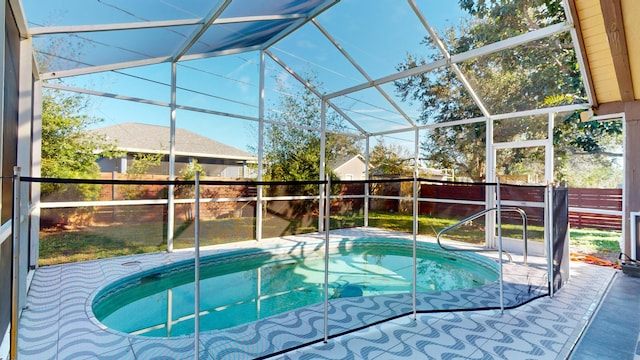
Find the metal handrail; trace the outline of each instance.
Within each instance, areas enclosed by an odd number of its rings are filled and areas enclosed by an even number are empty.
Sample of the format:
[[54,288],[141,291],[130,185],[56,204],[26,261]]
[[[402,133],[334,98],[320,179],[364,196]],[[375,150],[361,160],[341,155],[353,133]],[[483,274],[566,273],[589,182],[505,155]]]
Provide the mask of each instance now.
[[[467,222],[472,221],[484,215],[489,212],[498,210],[498,207],[485,209],[459,221],[456,223],[440,230],[437,235],[437,244],[443,249],[449,251],[472,251],[476,252],[489,251],[497,251],[494,249],[463,249],[446,247],[442,245],[440,239],[443,234],[462,225]],[[500,211],[514,211],[520,213],[523,223],[523,239],[524,243],[523,262],[526,266],[527,262],[528,243],[527,245],[527,218],[526,213],[522,209],[515,207],[502,207]],[[512,256],[507,251],[502,251],[509,259],[509,263],[513,262]]]

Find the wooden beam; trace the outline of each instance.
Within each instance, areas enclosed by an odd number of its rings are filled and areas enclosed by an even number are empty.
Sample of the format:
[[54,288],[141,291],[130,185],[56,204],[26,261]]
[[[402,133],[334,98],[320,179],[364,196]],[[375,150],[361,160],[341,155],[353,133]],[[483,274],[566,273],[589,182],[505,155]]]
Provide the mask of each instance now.
[[576,6],[575,0],[568,0],[569,10],[571,18],[572,18],[578,44],[576,48],[577,52],[576,56],[581,59],[581,63],[584,68],[585,79],[583,80],[590,86],[587,86],[590,98],[592,100],[594,108],[598,106],[598,100],[595,91],[595,85],[592,78],[591,69],[587,55],[579,17]]
[[623,102],[621,101],[599,104],[596,114],[599,116],[602,115],[606,115],[624,113],[627,119],[632,119],[635,121],[640,121],[640,100],[633,100],[635,101]]
[[614,66],[622,101],[625,102],[634,100],[634,92],[628,53],[622,13],[621,0],[600,0],[600,3],[603,16],[610,49],[613,59]]

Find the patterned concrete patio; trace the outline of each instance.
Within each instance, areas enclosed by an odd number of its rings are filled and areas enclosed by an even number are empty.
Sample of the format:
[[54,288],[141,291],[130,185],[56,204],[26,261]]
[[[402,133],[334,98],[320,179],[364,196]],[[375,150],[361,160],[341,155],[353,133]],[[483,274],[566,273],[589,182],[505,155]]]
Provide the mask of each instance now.
[[[509,310],[481,310],[435,313],[399,316],[411,312],[410,299],[407,295],[366,298],[341,299],[342,303],[332,305],[331,335],[359,327],[360,321],[372,324],[386,317],[394,319],[322,342],[322,304],[307,307],[231,329],[201,334],[199,351],[202,359],[248,359],[261,358],[300,359],[377,359],[506,358],[554,359],[568,357],[597,308],[615,274],[615,270],[578,263],[571,263],[571,281],[552,298],[544,296],[540,286],[542,261],[529,257],[533,266],[505,265],[505,279],[510,285],[505,287],[506,306],[512,306],[517,302],[530,302]],[[126,275],[193,258],[193,251],[179,251],[172,253],[160,253],[40,268],[35,273],[19,329],[19,353],[21,359],[189,359],[194,357],[193,336],[161,339],[129,335],[107,328],[95,319],[91,309],[92,299],[100,288]],[[498,290],[495,285],[469,293],[449,293],[418,298],[418,306],[461,308],[461,301],[469,302],[465,308],[497,307]],[[398,233],[379,230],[352,229],[331,233],[334,238],[384,236],[398,236]],[[261,246],[289,246],[303,242],[322,240],[322,235],[270,239],[261,242]],[[254,246],[255,241],[208,248],[202,254],[210,254]]]

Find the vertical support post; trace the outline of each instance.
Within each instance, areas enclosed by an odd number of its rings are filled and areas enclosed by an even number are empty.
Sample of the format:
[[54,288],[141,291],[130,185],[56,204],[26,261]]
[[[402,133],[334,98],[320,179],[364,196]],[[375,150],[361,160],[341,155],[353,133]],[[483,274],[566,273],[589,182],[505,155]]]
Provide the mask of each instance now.
[[[485,166],[486,180],[487,183],[495,182],[497,178],[496,163],[496,151],[493,145],[493,140],[494,132],[493,121],[491,118],[487,118],[486,123],[486,162]],[[485,236],[486,242],[485,246],[488,248],[495,248],[495,230],[496,218],[494,212],[488,212],[485,216]],[[486,204],[484,208],[489,209],[495,207],[495,196],[490,192],[488,187],[485,187],[485,200]]]
[[416,320],[417,316],[417,242],[417,237],[419,229],[418,226],[419,207],[418,196],[418,190],[419,156],[419,129],[415,129],[414,150],[414,160],[413,183],[413,256],[413,282],[412,297],[413,319]]
[[[325,233],[325,249],[324,260],[325,264],[324,275],[324,343],[328,343],[328,329],[329,299],[328,295],[329,277],[329,232],[328,229]],[[327,194],[325,198],[325,220],[328,228],[328,224],[330,216],[330,196],[331,180],[329,176],[327,176],[326,185],[326,189],[325,193]]]
[[[263,49],[260,53],[260,64],[259,87],[259,107],[258,140],[258,170],[257,179],[260,183],[263,179],[264,129],[264,102],[265,70],[265,55]],[[263,202],[262,198],[263,192],[263,185],[257,185],[256,203],[255,207],[256,217],[256,232],[255,236],[257,241],[262,240],[263,224]]]
[[20,262],[20,227],[22,214],[20,213],[21,207],[21,188],[20,179],[21,167],[14,167],[13,182],[13,206],[12,229],[12,278],[11,282],[12,286],[11,307],[10,342],[10,359],[16,359],[18,355],[18,330],[19,308],[19,297],[21,289],[19,280]]
[[[631,238],[630,247],[630,259],[636,262],[637,258],[636,255],[637,251],[638,225],[638,219],[640,216],[640,212],[629,212],[630,221],[630,240]],[[624,249],[622,253],[625,253]]]
[[548,131],[547,140],[545,146],[545,183],[549,184],[554,181],[554,157],[553,136],[553,132],[555,120],[555,113],[549,113],[548,118]]
[[[31,176],[31,155],[32,128],[31,130],[33,112],[32,108],[33,102],[32,94],[34,79],[33,64],[33,51],[32,38],[20,39],[19,46],[19,56],[18,85],[19,89],[18,102],[17,146],[16,151],[16,165],[23,169],[20,175]],[[16,229],[21,233],[20,256],[19,282],[25,286],[21,287],[19,295],[19,308],[23,308],[26,304],[29,264],[29,250],[30,246],[29,235],[29,208],[28,204],[29,196],[29,186],[24,186],[20,188],[21,193],[20,197],[22,200],[20,213],[24,218],[20,221],[19,225]]]
[[550,298],[554,296],[553,280],[554,276],[553,255],[554,251],[553,246],[553,226],[554,226],[552,206],[553,202],[553,194],[552,185],[549,183],[545,189],[545,242],[547,246],[547,263],[548,285]]
[[[177,67],[176,61],[171,63],[171,95],[170,114],[169,165],[169,180],[171,181],[175,180],[175,142],[176,120],[176,111]],[[167,251],[172,252],[173,251],[175,207],[174,196],[175,185],[171,183],[168,187],[167,212]]]
[[549,184],[545,190],[545,241],[547,241],[548,249],[547,259],[548,267],[548,280],[550,297],[554,297],[554,270],[553,261],[554,255],[553,244],[554,240],[553,233],[554,222],[553,215],[553,203],[552,199],[553,195],[553,185],[549,185],[553,183],[553,160],[554,156],[553,151],[553,139],[554,117],[553,113],[550,113],[548,120],[548,130],[547,141],[545,145],[545,183]]
[[[322,99],[321,106],[321,127],[320,160],[320,165],[319,174],[320,180],[325,179],[326,155],[326,102]],[[319,186],[319,206],[318,229],[319,232],[326,231],[328,232],[330,229],[328,222],[326,227],[323,223],[322,219],[324,219],[323,198],[326,198],[327,203],[329,201],[328,196],[329,192],[327,189],[326,193],[323,189],[324,188],[321,183]],[[328,211],[325,216],[329,216]]]
[[[36,80],[33,87],[33,108],[31,154],[31,176],[36,177],[41,177],[41,158],[42,136],[42,95],[41,80]],[[30,231],[30,256],[31,254],[30,265],[35,268],[38,268],[39,252],[41,207],[40,209],[41,191],[41,184],[38,182],[31,182],[31,204],[33,204],[34,209],[31,214],[30,219],[31,230]]]
[[364,221],[363,226],[368,228],[369,220],[369,199],[370,195],[369,193],[370,185],[369,181],[370,177],[369,171],[370,167],[370,136],[367,135],[365,143],[365,180],[367,181],[364,185]]
[[634,128],[633,126],[629,127],[626,118],[626,114],[621,114],[620,119],[622,122],[622,133],[625,134],[622,139],[623,157],[622,162],[623,166],[622,171],[624,175],[622,181],[622,236],[621,251],[626,254],[630,249],[634,250],[633,259],[637,259],[637,253],[638,239],[626,238],[629,231],[629,225],[635,226],[638,224],[629,224],[628,222],[631,217],[630,213],[633,210],[627,206],[630,202],[629,195],[633,195],[637,197],[636,193],[628,186],[632,183],[628,178],[627,174],[629,171],[633,174],[633,167],[629,167],[627,160],[630,156],[628,152],[628,144],[629,131]]
[[524,265],[528,265],[528,252],[527,221],[528,221],[525,214],[522,214],[523,220],[523,227],[522,236],[524,245],[523,248],[523,263]]
[[500,309],[502,315],[504,311],[504,289],[503,266],[503,260],[502,233],[501,210],[500,180],[496,177],[496,192],[497,222],[498,242],[499,264],[499,282],[500,304]]
[[200,191],[199,187],[200,175],[197,170],[195,173],[195,208],[194,229],[195,233],[194,236],[195,240],[194,255],[194,285],[195,283],[194,295],[194,358],[199,360],[199,341],[200,319],[200,241],[199,237],[200,233]]

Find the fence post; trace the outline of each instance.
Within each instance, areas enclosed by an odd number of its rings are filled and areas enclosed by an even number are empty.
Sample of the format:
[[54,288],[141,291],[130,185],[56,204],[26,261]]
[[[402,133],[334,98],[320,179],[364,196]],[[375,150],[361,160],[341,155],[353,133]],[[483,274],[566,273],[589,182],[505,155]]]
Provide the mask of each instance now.
[[195,172],[195,207],[194,230],[195,231],[194,238],[195,239],[194,270],[195,285],[194,292],[194,359],[199,360],[199,339],[200,317],[199,313],[200,297],[200,240],[199,236],[200,234],[199,224],[200,216],[200,200],[199,181],[200,175],[198,171]]
[[414,171],[413,186],[413,252],[412,256],[413,258],[413,276],[412,299],[413,319],[416,320],[417,318],[417,254],[417,237],[419,229],[418,216],[418,190],[417,171],[418,170]]
[[[325,256],[324,261],[325,265],[324,274],[324,343],[328,343],[328,324],[329,302],[328,293],[329,271],[329,235],[330,213],[330,196],[331,180],[329,175],[326,178],[325,205],[325,219],[324,219],[326,227],[324,234],[325,234]],[[320,223],[323,219],[319,219]]]
[[552,213],[552,203],[553,198],[552,189],[553,184],[548,184],[545,188],[545,235],[545,241],[547,245],[547,263],[548,285],[549,293],[550,297],[554,297],[553,278],[553,274],[554,270],[553,265],[553,255],[554,251],[553,246],[553,240],[552,231],[554,224]]
[[10,359],[17,359],[18,353],[18,337],[19,297],[20,290],[19,277],[20,240],[21,206],[21,188],[20,179],[21,167],[14,167],[13,182],[13,205],[12,228],[12,274],[11,307],[10,343]]
[[501,315],[504,311],[504,291],[503,268],[503,261],[502,254],[503,256],[502,237],[502,218],[500,186],[500,182],[499,177],[496,177],[496,192],[497,222],[498,242],[499,264],[499,285],[500,301],[500,305]]

